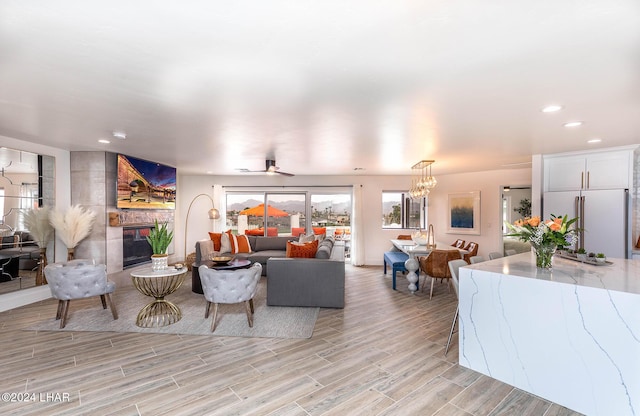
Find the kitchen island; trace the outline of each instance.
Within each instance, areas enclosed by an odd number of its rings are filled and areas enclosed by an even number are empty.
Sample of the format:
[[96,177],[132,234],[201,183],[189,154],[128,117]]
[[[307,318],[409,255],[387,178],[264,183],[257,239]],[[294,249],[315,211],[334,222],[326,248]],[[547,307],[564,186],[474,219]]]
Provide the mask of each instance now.
[[460,268],[459,305],[460,309],[459,364],[586,415],[640,415],[640,260],[609,259],[613,264],[597,266],[554,257],[552,271],[543,271],[536,268],[534,254],[524,253]]

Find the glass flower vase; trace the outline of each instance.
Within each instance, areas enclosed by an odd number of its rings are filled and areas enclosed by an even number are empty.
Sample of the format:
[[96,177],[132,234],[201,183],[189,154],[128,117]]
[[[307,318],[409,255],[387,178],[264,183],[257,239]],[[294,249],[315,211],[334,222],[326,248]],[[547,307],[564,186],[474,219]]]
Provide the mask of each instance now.
[[545,243],[538,245],[532,245],[535,253],[536,261],[536,266],[541,269],[548,270],[552,268],[552,260],[557,248],[556,244],[550,243]]

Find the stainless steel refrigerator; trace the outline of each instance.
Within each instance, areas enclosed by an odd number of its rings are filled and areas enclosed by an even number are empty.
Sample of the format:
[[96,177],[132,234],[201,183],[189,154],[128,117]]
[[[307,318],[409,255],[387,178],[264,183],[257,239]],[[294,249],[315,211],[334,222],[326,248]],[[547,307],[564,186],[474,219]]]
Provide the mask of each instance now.
[[592,190],[557,192],[547,192],[543,194],[543,219],[549,219],[551,214],[559,216],[579,217],[578,226],[582,231],[578,234],[579,240],[576,248],[584,248],[587,252],[604,253],[607,257],[624,258],[631,258],[631,228],[629,219],[630,203],[629,192],[626,188],[617,190]]

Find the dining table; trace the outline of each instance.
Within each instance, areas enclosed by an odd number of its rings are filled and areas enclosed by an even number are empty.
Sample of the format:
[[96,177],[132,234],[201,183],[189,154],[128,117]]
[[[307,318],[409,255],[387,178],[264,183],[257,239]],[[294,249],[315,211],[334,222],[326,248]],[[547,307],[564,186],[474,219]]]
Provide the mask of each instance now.
[[443,250],[456,250],[460,252],[461,256],[468,253],[468,251],[460,248],[457,248],[445,243],[437,242],[433,247],[418,244],[412,240],[405,240],[391,239],[391,242],[395,248],[405,253],[409,256],[405,263],[405,268],[407,269],[408,273],[406,277],[409,283],[408,287],[409,291],[413,294],[417,291],[418,287],[416,284],[419,279],[417,271],[419,270],[419,266],[418,257],[428,257],[434,249]]

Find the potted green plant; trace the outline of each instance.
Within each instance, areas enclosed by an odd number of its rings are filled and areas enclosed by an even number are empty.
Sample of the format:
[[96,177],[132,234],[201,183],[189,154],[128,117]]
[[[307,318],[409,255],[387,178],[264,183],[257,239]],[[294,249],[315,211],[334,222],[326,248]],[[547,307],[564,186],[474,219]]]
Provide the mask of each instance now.
[[604,253],[597,253],[595,256],[595,258],[596,262],[601,263],[605,263],[606,261],[606,257]]
[[580,248],[576,251],[576,255],[579,261],[586,261],[587,257],[587,254],[585,249],[584,248]]
[[173,238],[173,231],[169,231],[167,223],[159,224],[156,219],[154,228],[150,230],[149,234],[146,238],[149,244],[151,245],[153,253],[151,257],[153,270],[159,270],[166,269],[168,264],[168,257],[167,250]]

